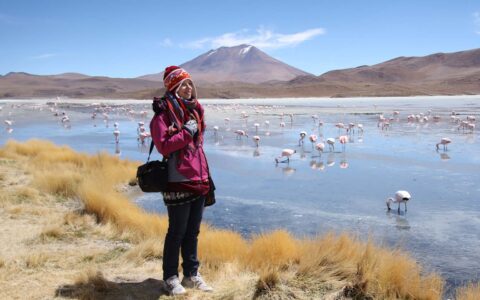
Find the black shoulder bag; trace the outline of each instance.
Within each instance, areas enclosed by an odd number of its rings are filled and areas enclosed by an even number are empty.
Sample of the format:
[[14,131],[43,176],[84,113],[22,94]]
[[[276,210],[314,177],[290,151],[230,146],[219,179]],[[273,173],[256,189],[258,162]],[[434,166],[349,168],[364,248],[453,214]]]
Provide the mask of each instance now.
[[164,157],[161,161],[157,160],[153,161],[149,161],[154,145],[153,139],[151,142],[148,158],[146,163],[138,167],[137,172],[137,178],[139,186],[143,192],[159,192],[166,191],[168,180],[168,165],[167,161]]

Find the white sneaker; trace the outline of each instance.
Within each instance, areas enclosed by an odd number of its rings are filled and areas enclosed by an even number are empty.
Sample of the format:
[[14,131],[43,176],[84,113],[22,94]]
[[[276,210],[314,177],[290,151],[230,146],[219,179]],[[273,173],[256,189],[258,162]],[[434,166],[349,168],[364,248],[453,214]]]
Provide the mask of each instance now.
[[174,275],[164,281],[165,283],[165,288],[167,292],[171,295],[178,295],[186,293],[186,291],[185,289],[180,282],[180,281],[177,275]]
[[195,276],[185,277],[182,280],[181,284],[186,287],[189,288],[195,288],[205,292],[213,292],[213,288],[208,285],[203,279],[199,273]]

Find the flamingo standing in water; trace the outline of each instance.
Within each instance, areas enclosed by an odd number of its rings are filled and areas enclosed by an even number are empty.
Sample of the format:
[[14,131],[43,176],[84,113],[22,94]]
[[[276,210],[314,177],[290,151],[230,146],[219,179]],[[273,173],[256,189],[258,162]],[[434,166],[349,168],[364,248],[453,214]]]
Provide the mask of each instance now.
[[259,145],[260,137],[256,135],[252,137],[252,139],[254,142],[257,148],[259,147]]
[[317,140],[317,136],[313,134],[309,136],[309,139],[312,145],[312,149],[313,149],[315,144]]
[[237,139],[241,139],[242,137],[243,136],[248,137],[248,134],[243,130],[235,130],[236,137]]
[[[283,149],[281,153],[281,156],[277,158],[275,158],[275,162],[278,163],[280,163],[289,162],[289,158],[295,153],[296,153],[296,150],[290,149]],[[283,161],[281,161],[279,160],[283,157],[286,157],[287,159]]]
[[265,123],[265,127],[266,127],[268,131],[270,123],[267,119],[264,123]]
[[319,153],[320,158],[322,153],[323,153],[325,146],[326,145],[322,142],[317,143],[315,146],[315,148]]
[[451,143],[451,139],[449,138],[442,138],[440,142],[436,144],[436,148],[437,152],[439,149],[439,145],[443,145],[443,150],[446,151],[447,151],[447,145]]
[[398,213],[400,213],[400,203],[404,203],[405,207],[405,213],[407,210],[407,202],[411,199],[411,195],[406,191],[402,191],[402,190],[396,192],[394,198],[391,197],[387,199],[386,203],[388,211],[392,210],[391,209],[391,204],[396,203],[398,203]]
[[119,144],[117,143],[119,143],[119,138],[120,132],[117,127],[113,132],[113,134],[115,137],[115,143]]
[[345,151],[346,143],[348,143],[348,136],[344,135],[343,135],[339,137],[339,141],[342,145],[342,150]]
[[256,134],[258,134],[258,129],[260,125],[259,123],[254,123],[255,131]]
[[333,149],[334,152],[335,139],[333,138],[328,138],[326,141],[329,146],[330,151],[331,153]]
[[300,133],[299,146],[303,145],[303,141],[307,134],[305,131],[301,131]]
[[215,137],[218,137],[218,133],[219,127],[217,126],[213,126],[214,134]]

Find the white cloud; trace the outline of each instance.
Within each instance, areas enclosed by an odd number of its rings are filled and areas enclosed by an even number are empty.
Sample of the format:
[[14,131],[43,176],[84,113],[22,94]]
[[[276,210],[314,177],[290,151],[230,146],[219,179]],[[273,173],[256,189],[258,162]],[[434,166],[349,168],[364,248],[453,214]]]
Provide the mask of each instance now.
[[42,54],[30,57],[30,59],[38,60],[47,59],[58,56],[58,54],[56,53],[44,53],[46,54]]
[[226,33],[216,37],[209,37],[200,39],[186,44],[182,44],[181,47],[198,49],[205,48],[217,48],[223,46],[229,47],[244,44],[248,44],[253,45],[259,48],[267,49],[287,47],[290,46],[294,46],[318,36],[326,33],[325,29],[321,28],[315,28],[291,34],[283,34],[274,32],[261,27],[255,31],[257,32],[252,32],[248,29],[244,29],[236,32]]
[[475,32],[480,35],[480,12],[476,12],[473,14],[475,27]]
[[162,39],[164,40],[162,41],[158,44],[162,47],[172,47],[173,45],[173,43],[171,39],[169,38],[164,38],[166,39]]

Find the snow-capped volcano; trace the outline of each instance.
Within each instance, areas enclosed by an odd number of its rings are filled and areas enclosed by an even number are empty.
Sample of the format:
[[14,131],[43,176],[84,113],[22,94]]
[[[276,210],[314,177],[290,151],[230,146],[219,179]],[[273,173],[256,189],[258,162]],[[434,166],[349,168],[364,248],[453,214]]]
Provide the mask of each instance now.
[[[273,58],[252,45],[240,45],[232,47],[221,47],[217,49],[209,51],[187,62],[180,65],[188,71],[197,82],[214,83],[229,81],[237,81],[242,82],[257,83],[275,80],[282,81],[287,81],[301,75],[310,75],[310,74],[286,64],[278,60]],[[138,77],[144,79],[158,81],[163,80],[163,72],[159,73]]]

